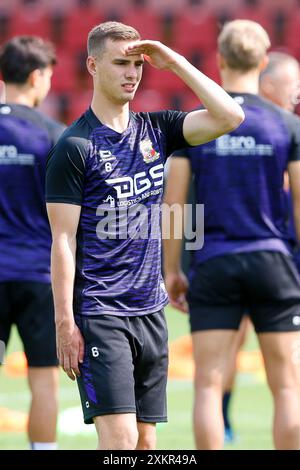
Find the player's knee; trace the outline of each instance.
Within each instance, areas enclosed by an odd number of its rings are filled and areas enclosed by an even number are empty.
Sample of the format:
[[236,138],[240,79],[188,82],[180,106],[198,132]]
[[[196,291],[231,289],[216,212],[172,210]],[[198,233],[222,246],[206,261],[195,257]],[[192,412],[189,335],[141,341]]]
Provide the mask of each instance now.
[[156,447],[156,434],[155,425],[152,429],[152,427],[148,429],[143,429],[139,428],[139,434],[137,448],[139,450],[154,450]]
[[144,437],[139,437],[137,448],[139,450],[155,450],[156,446],[156,438],[152,436],[142,436]]
[[195,384],[196,390],[198,387],[205,388],[222,388],[223,376],[221,370],[218,368],[210,368],[212,369],[206,368],[198,368],[196,369],[195,378]]
[[34,370],[30,367],[28,376],[29,380],[29,384],[33,400],[43,402],[45,406],[49,407],[52,406],[56,406],[58,399],[58,368],[54,367],[52,368],[41,368]]
[[279,383],[275,381],[274,381],[270,383],[269,381],[270,388],[275,398],[284,400],[285,401],[290,402],[296,397],[297,397],[299,401],[299,386],[296,381],[288,384]]
[[99,448],[109,450],[133,450],[136,448],[138,441],[138,432],[136,428],[130,427],[122,427],[118,429],[112,429],[110,433],[107,433],[103,440],[100,436]]

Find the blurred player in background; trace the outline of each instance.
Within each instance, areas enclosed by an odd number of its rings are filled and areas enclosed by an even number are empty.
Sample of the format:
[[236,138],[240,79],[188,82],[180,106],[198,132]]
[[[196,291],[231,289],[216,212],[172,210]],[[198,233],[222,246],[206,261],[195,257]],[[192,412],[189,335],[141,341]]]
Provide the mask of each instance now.
[[262,96],[286,110],[293,112],[298,101],[299,97],[300,75],[299,64],[296,58],[288,54],[280,52],[270,52],[268,55],[268,65],[262,72],[260,76],[259,87],[259,91]]
[[23,344],[28,364],[28,380],[31,393],[31,403],[29,415],[28,434],[32,449],[39,450],[56,449],[56,425],[58,406],[57,398],[58,390],[58,364],[56,352],[53,302],[50,281],[50,258],[51,236],[46,212],[45,197],[45,172],[47,155],[64,129],[63,125],[45,116],[35,109],[45,98],[50,88],[53,68],[56,62],[55,52],[52,45],[37,37],[21,36],[12,39],[5,44],[0,53],[0,68],[5,85],[6,103],[0,105],[0,298],[0,338],[7,346],[12,325],[16,325]]
[[[93,79],[94,90],[91,106],[67,131],[51,153],[47,168],[46,197],[53,238],[52,257],[52,282],[54,294],[58,348],[60,363],[70,379],[77,378],[86,423],[95,423],[99,449],[154,449],[156,444],[156,423],[166,421],[167,329],[163,309],[168,301],[161,276],[160,255],[161,248],[159,214],[162,192],[164,163],[169,153],[187,144],[196,145],[214,138],[239,125],[243,119],[242,109],[219,86],[192,66],[186,59],[157,41],[140,41],[140,34],[133,28],[114,21],[97,25],[89,34],[87,68]],[[129,103],[133,98],[141,80],[144,58],[158,69],[167,69],[178,75],[204,103],[206,110],[189,113],[170,111],[137,114],[129,112]],[[111,215],[110,233],[104,233],[101,228],[107,212]],[[143,211],[143,224],[138,216],[137,227],[137,211]],[[156,205],[158,217],[149,217]],[[125,214],[124,226],[118,224]]]
[[259,24],[245,20],[236,20],[225,25],[219,37],[219,63],[223,87],[242,105],[246,118],[240,128],[210,143],[196,148],[178,152],[170,165],[165,200],[168,204],[185,203],[191,172],[195,176],[197,204],[205,204],[204,215],[205,240],[203,248],[194,253],[188,284],[180,268],[180,254],[181,240],[170,239],[164,241],[165,281],[171,304],[183,311],[187,310],[185,297],[187,290],[196,369],[195,386],[194,427],[197,447],[201,449],[220,449],[224,440],[224,423],[222,413],[222,392],[229,368],[232,344],[236,341],[241,320],[246,309],[256,330],[265,364],[267,378],[273,397],[275,410],[273,431],[275,447],[279,449],[300,449],[300,402],[297,379],[298,365],[296,348],[300,338],[300,278],[291,257],[292,248],[286,222],[286,200],[283,187],[284,171],[288,169],[293,197],[297,234],[300,239],[300,190],[300,119],[258,96],[260,73],[267,64],[266,52],[270,44],[267,34]]
[[[299,97],[300,75],[299,63],[294,57],[288,54],[280,52],[270,52],[268,55],[268,64],[260,75],[259,86],[259,94],[286,110],[293,112]],[[229,367],[227,377],[225,375],[223,401],[222,406],[225,430],[225,442],[232,442],[234,439],[234,435],[229,414],[230,403],[235,380],[237,355],[240,349],[245,342],[250,325],[249,317],[245,316],[242,321],[237,337],[231,348],[231,355],[232,359],[228,361]],[[295,249],[294,260],[299,271],[300,266],[299,259],[299,250]],[[284,182],[285,189],[288,189],[288,175],[286,171]],[[288,205],[292,207],[290,193],[289,191],[288,196]],[[293,219],[292,209],[290,211],[289,217]],[[295,239],[295,234],[293,229],[293,235]]]

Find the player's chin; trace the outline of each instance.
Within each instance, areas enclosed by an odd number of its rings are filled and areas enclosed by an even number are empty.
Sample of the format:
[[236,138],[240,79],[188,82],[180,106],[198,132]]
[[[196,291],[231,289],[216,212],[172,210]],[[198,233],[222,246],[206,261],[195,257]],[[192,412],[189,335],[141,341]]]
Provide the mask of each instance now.
[[133,90],[135,91],[123,93],[123,96],[122,96],[124,103],[129,102],[133,100],[136,92],[136,90]]

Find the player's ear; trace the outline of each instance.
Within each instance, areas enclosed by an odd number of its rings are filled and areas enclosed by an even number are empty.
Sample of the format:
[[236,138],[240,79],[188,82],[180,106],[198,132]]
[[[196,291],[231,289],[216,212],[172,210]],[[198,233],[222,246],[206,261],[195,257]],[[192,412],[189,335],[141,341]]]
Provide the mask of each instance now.
[[217,51],[216,57],[217,65],[219,70],[221,70],[225,68],[226,67],[226,63],[224,57],[218,52]]
[[91,56],[88,56],[86,61],[86,65],[89,73],[93,76],[96,74],[96,61],[95,57]]
[[40,85],[41,70],[37,69],[35,69],[29,74],[28,79],[27,81],[30,86],[34,88],[38,88]]
[[259,72],[261,73],[267,66],[269,62],[269,58],[266,54],[261,61],[259,65]]

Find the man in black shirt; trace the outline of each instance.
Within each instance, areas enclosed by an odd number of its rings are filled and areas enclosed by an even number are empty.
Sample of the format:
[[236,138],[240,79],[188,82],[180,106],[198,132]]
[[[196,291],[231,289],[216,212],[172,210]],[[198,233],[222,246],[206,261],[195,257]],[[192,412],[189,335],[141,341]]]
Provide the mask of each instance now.
[[[58,348],[60,363],[70,378],[77,376],[86,423],[95,423],[101,449],[155,449],[155,424],[166,420],[167,339],[167,332],[163,309],[168,300],[161,277],[159,207],[162,196],[163,167],[169,152],[186,144],[194,145],[211,139],[240,124],[243,119],[241,108],[216,84],[196,69],[184,58],[159,42],[153,41],[140,41],[138,31],[128,26],[113,21],[95,27],[89,34],[87,67],[93,78],[94,90],[91,106],[66,132],[51,153],[47,169],[46,197],[53,237],[52,260],[52,272],[56,317]],[[141,79],[144,57],[151,65],[176,73],[202,100],[207,109],[190,113],[167,111],[134,114],[129,111],[129,102],[133,99]],[[107,221],[109,232],[103,233]]]

